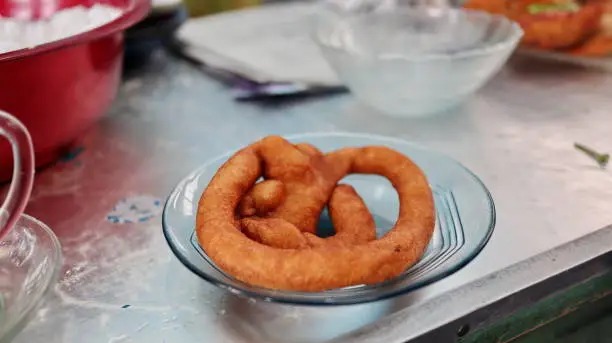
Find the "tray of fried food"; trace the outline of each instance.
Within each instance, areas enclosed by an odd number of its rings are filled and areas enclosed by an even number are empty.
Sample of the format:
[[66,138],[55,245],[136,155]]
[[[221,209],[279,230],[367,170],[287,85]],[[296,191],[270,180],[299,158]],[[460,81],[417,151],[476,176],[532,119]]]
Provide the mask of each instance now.
[[612,54],[612,1],[607,0],[468,0],[464,6],[469,9],[475,9],[503,15],[517,22],[525,32],[518,53],[548,59],[585,65],[612,68],[612,59],[608,56]]

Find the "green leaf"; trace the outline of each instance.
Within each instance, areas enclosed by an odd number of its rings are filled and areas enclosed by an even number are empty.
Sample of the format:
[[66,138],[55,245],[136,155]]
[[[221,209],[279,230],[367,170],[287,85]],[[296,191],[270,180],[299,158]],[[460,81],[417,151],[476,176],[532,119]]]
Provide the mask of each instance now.
[[579,143],[574,143],[574,147],[578,150],[582,152],[586,155],[592,159],[597,162],[600,168],[604,169],[606,168],[608,164],[610,159],[610,155],[607,153],[600,153],[591,148]]

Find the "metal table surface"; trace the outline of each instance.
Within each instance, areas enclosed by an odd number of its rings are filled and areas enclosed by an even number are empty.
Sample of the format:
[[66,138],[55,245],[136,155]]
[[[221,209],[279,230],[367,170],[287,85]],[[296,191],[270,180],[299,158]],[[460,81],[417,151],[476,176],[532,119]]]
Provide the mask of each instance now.
[[[451,115],[429,119],[401,120],[376,115],[360,106],[349,94],[271,103],[241,103],[233,101],[228,89],[197,71],[194,67],[160,54],[141,72],[127,79],[111,112],[79,142],[83,151],[39,173],[27,212],[52,226],[63,244],[65,264],[61,280],[41,310],[15,343],[220,342],[321,342],[353,331],[399,310],[427,311],[417,304],[439,297],[472,281],[597,230],[612,222],[612,212],[605,208],[612,199],[612,176],[572,148],[575,141],[603,149],[611,147],[609,93],[612,88],[612,75],[515,60],[464,107]],[[493,193],[499,219],[490,243],[476,259],[454,275],[411,294],[383,302],[343,307],[297,307],[250,301],[233,297],[195,277],[173,257],[162,235],[160,215],[141,223],[113,223],[107,216],[121,199],[146,194],[163,200],[182,177],[209,158],[268,134],[289,134],[315,131],[356,131],[401,137],[454,157],[476,173]],[[502,292],[500,283],[484,284],[486,296]],[[454,306],[462,307],[462,299],[455,299]],[[519,279],[506,284],[519,286]],[[396,337],[385,342],[402,340]]]

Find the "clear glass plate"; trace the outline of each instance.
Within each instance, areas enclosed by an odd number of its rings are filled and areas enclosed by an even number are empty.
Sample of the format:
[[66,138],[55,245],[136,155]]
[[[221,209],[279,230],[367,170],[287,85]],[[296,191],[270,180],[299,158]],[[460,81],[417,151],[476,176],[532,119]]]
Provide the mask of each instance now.
[[[166,202],[163,215],[163,226],[164,234],[172,251],[185,266],[203,279],[232,293],[268,301],[297,304],[325,305],[353,304],[385,299],[417,289],[454,273],[474,258],[488,242],[495,224],[495,210],[491,195],[479,179],[465,167],[450,158],[399,139],[365,134],[341,133],[311,133],[285,137],[293,142],[309,142],[323,151],[329,151],[351,146],[382,145],[390,147],[408,156],[423,169],[428,178],[434,193],[437,216],[435,231],[427,250],[419,262],[394,279],[380,284],[356,286],[322,292],[301,292],[281,291],[251,286],[235,279],[218,268],[200,247],[194,233],[197,208],[200,196],[219,167],[232,155],[232,151],[210,160],[182,180],[173,191]],[[393,226],[399,210],[398,195],[388,181],[382,177],[367,175],[350,175],[342,181],[354,186],[374,216],[379,237]],[[327,214],[323,212],[320,226],[329,225]]]

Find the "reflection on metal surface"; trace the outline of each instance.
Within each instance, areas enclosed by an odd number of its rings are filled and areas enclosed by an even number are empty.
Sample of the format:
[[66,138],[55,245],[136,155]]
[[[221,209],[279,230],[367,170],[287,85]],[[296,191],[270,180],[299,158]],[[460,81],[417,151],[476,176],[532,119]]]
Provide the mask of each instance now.
[[[332,342],[338,343],[411,342],[455,342],[460,335],[460,341],[472,343],[505,342],[545,342],[552,341],[551,337],[520,340],[519,337],[531,333],[538,335],[540,327],[553,322],[599,299],[609,297],[602,305],[607,306],[609,315],[612,273],[612,253],[609,248],[612,243],[612,225],[589,235],[486,276],[460,288],[425,301],[410,309],[407,309]],[[602,317],[601,312],[597,317],[590,315],[589,324]],[[557,335],[553,341],[562,341],[563,335]],[[601,340],[585,340],[589,342],[600,342]],[[565,333],[571,330],[566,324]]]

